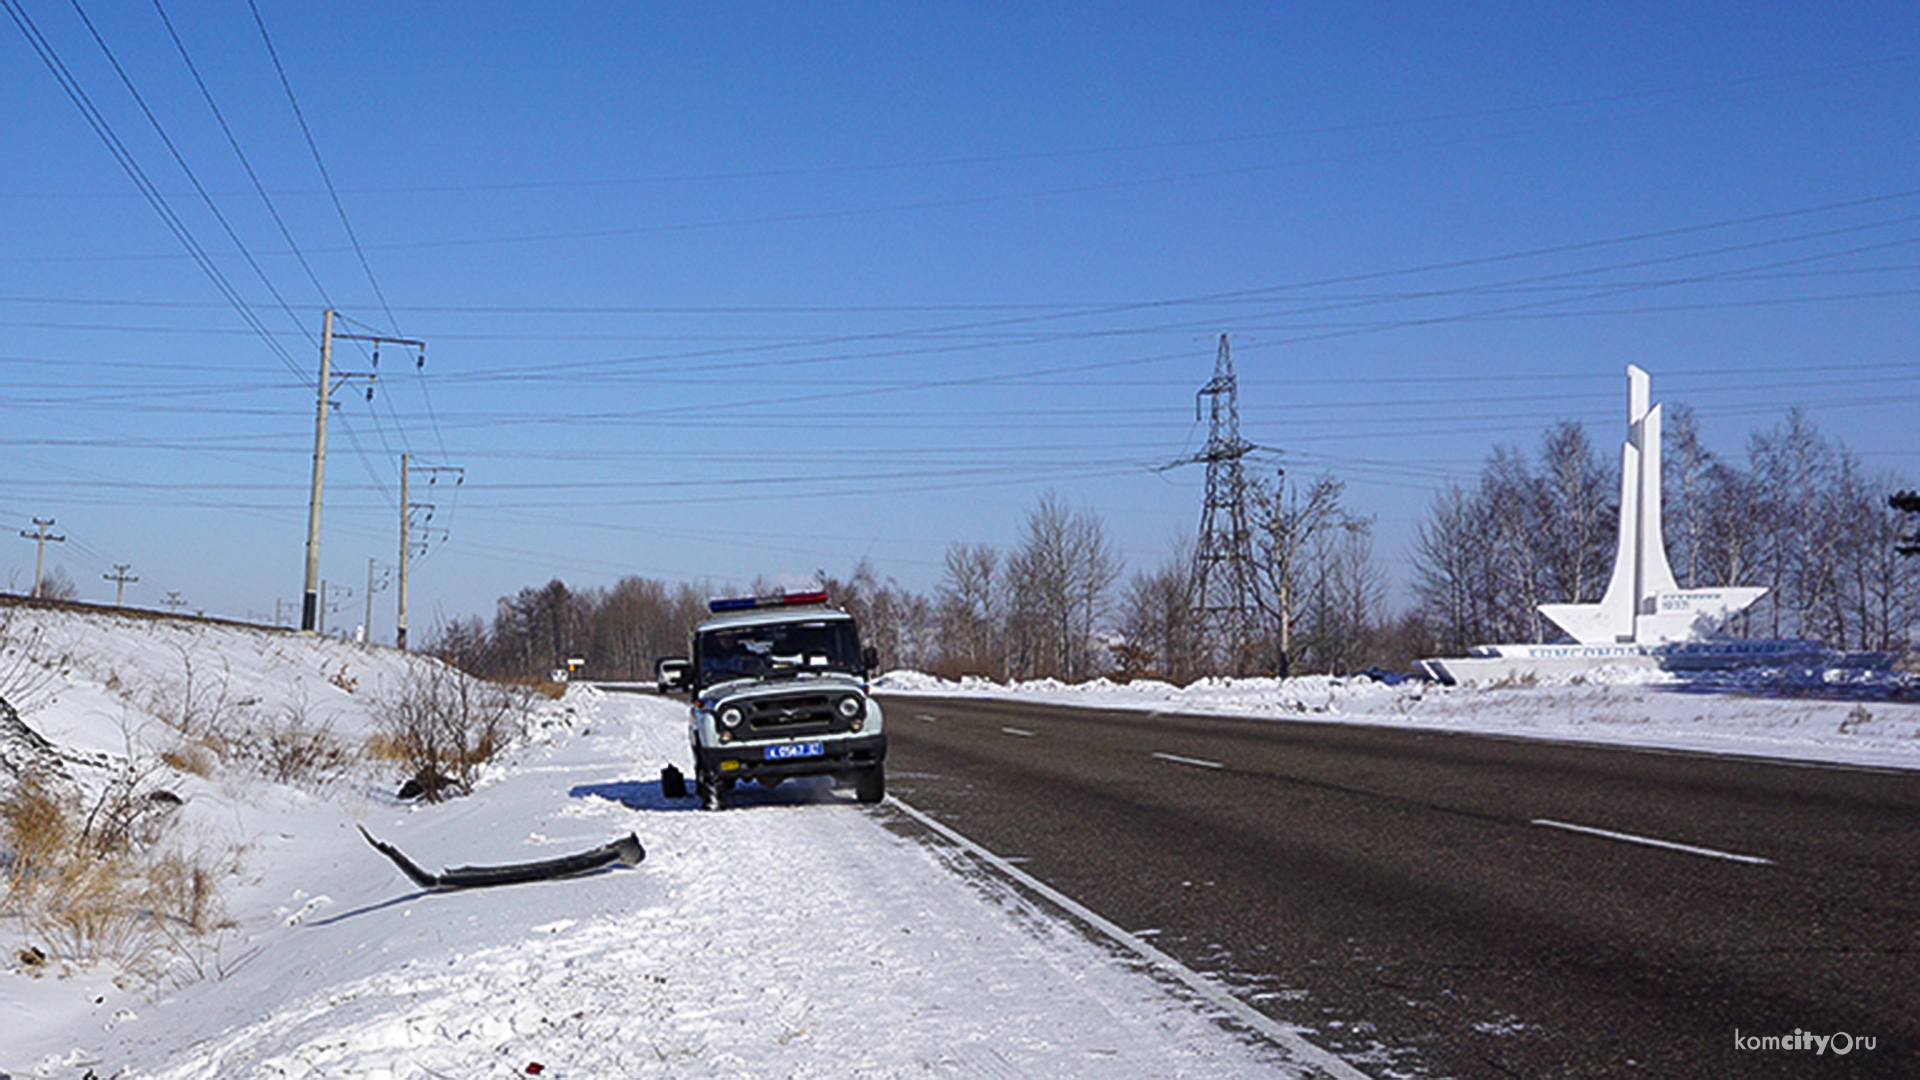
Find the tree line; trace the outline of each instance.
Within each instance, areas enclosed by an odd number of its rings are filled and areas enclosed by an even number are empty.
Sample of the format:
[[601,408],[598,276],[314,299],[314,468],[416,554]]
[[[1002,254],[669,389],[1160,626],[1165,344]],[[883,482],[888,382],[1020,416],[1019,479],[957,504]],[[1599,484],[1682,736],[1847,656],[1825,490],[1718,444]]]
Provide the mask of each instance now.
[[[1181,683],[1218,674],[1350,673],[1376,666],[1402,671],[1420,656],[1455,655],[1478,643],[1550,641],[1561,632],[1537,610],[1542,603],[1597,601],[1606,587],[1616,544],[1618,476],[1577,422],[1547,428],[1532,456],[1515,446],[1495,447],[1473,483],[1452,485],[1433,498],[1412,542],[1411,603],[1389,604],[1386,573],[1373,548],[1373,520],[1348,510],[1342,481],[1327,475],[1302,483],[1283,475],[1245,480],[1255,632],[1232,656],[1206,637],[1194,615],[1191,544],[1178,542],[1155,567],[1128,571],[1100,514],[1049,492],[1036,500],[1011,546],[966,541],[948,547],[939,583],[923,594],[904,587],[864,559],[842,577],[819,570],[816,584],[860,621],[864,641],[878,650],[884,667],[996,679],[1159,678]],[[1726,629],[1739,636],[1811,638],[1840,649],[1901,650],[1920,614],[1920,503],[1891,473],[1872,471],[1795,409],[1773,427],[1751,433],[1741,459],[1724,459],[1705,448],[1691,409],[1671,406],[1664,436],[1663,524],[1671,565],[1682,588],[1764,585],[1769,593]],[[496,678],[536,678],[579,657],[591,678],[650,680],[656,657],[684,653],[690,629],[707,615],[708,587],[629,576],[606,588],[572,589],[557,579],[501,599],[492,619],[454,619],[429,633],[427,647],[470,672]],[[756,580],[749,592],[779,591]]]

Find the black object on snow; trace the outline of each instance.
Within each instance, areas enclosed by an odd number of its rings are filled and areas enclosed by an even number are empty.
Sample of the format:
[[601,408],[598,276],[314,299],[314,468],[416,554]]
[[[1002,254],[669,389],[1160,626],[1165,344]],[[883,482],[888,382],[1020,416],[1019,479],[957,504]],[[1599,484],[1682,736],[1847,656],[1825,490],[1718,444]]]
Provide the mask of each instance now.
[[589,851],[553,859],[489,867],[460,867],[432,874],[415,864],[397,848],[374,838],[361,826],[360,832],[374,848],[386,856],[417,885],[428,890],[445,891],[554,879],[577,875],[615,864],[633,866],[644,860],[646,853],[634,834]]
[[407,800],[416,799],[433,792],[454,789],[459,783],[456,779],[439,773],[429,765],[424,767],[411,778],[405,782],[398,792],[398,797]]
[[687,788],[684,775],[675,765],[668,764],[661,770],[661,788],[663,797],[671,799],[678,799],[687,797]]

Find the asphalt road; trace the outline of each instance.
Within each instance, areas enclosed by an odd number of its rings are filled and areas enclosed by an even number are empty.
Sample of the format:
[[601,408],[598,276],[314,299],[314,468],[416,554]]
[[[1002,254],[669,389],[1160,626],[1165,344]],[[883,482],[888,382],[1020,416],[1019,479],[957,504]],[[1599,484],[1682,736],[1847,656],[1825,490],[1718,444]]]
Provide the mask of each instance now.
[[[1920,775],[1314,723],[1203,718],[955,699],[887,696],[889,791],[1198,970],[1216,974],[1269,1016],[1314,1028],[1314,1040],[1375,1076],[1920,1076]],[[1736,1048],[1736,1039],[1796,1033],[1874,1038],[1848,1052]]]

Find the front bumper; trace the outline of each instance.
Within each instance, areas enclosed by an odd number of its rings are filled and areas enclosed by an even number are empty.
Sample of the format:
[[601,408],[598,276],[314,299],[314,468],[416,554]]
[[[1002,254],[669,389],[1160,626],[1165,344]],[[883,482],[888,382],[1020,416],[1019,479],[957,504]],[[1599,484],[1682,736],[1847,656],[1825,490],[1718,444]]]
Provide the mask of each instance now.
[[818,756],[795,759],[767,760],[765,753],[770,744],[734,744],[713,748],[698,746],[693,748],[698,769],[703,774],[725,780],[816,775],[842,775],[855,773],[883,764],[886,752],[886,735],[882,733],[864,736],[807,740],[821,742],[824,753]]

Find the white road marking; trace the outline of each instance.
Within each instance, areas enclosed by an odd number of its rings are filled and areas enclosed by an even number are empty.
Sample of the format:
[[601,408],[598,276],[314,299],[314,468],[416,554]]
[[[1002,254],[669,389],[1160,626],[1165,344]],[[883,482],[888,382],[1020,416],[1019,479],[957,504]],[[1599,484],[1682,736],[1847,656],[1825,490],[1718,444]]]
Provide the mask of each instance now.
[[1336,1080],[1368,1080],[1367,1076],[1340,1057],[1305,1039],[1302,1028],[1280,1023],[1241,1000],[1220,983],[1189,968],[1147,942],[1142,936],[1129,932],[1025,872],[975,842],[896,797],[888,795],[887,802],[1022,885],[1195,991],[1198,995],[1227,1012],[1292,1055],[1295,1061]]
[[1003,727],[999,730],[1006,734],[1024,737],[1036,737],[1036,733],[1032,731],[1011,727]]
[[1755,865],[1774,865],[1773,860],[1757,856],[1745,855],[1614,831],[1545,819],[1534,819],[1530,823],[1534,825],[1554,828],[1621,841]]
[[937,722],[938,717],[927,714],[916,714],[915,719],[926,722]]
[[1193,766],[1214,769],[1224,769],[1226,765],[1222,763],[1186,757],[1160,752],[1153,752],[1151,756],[1161,760]]

